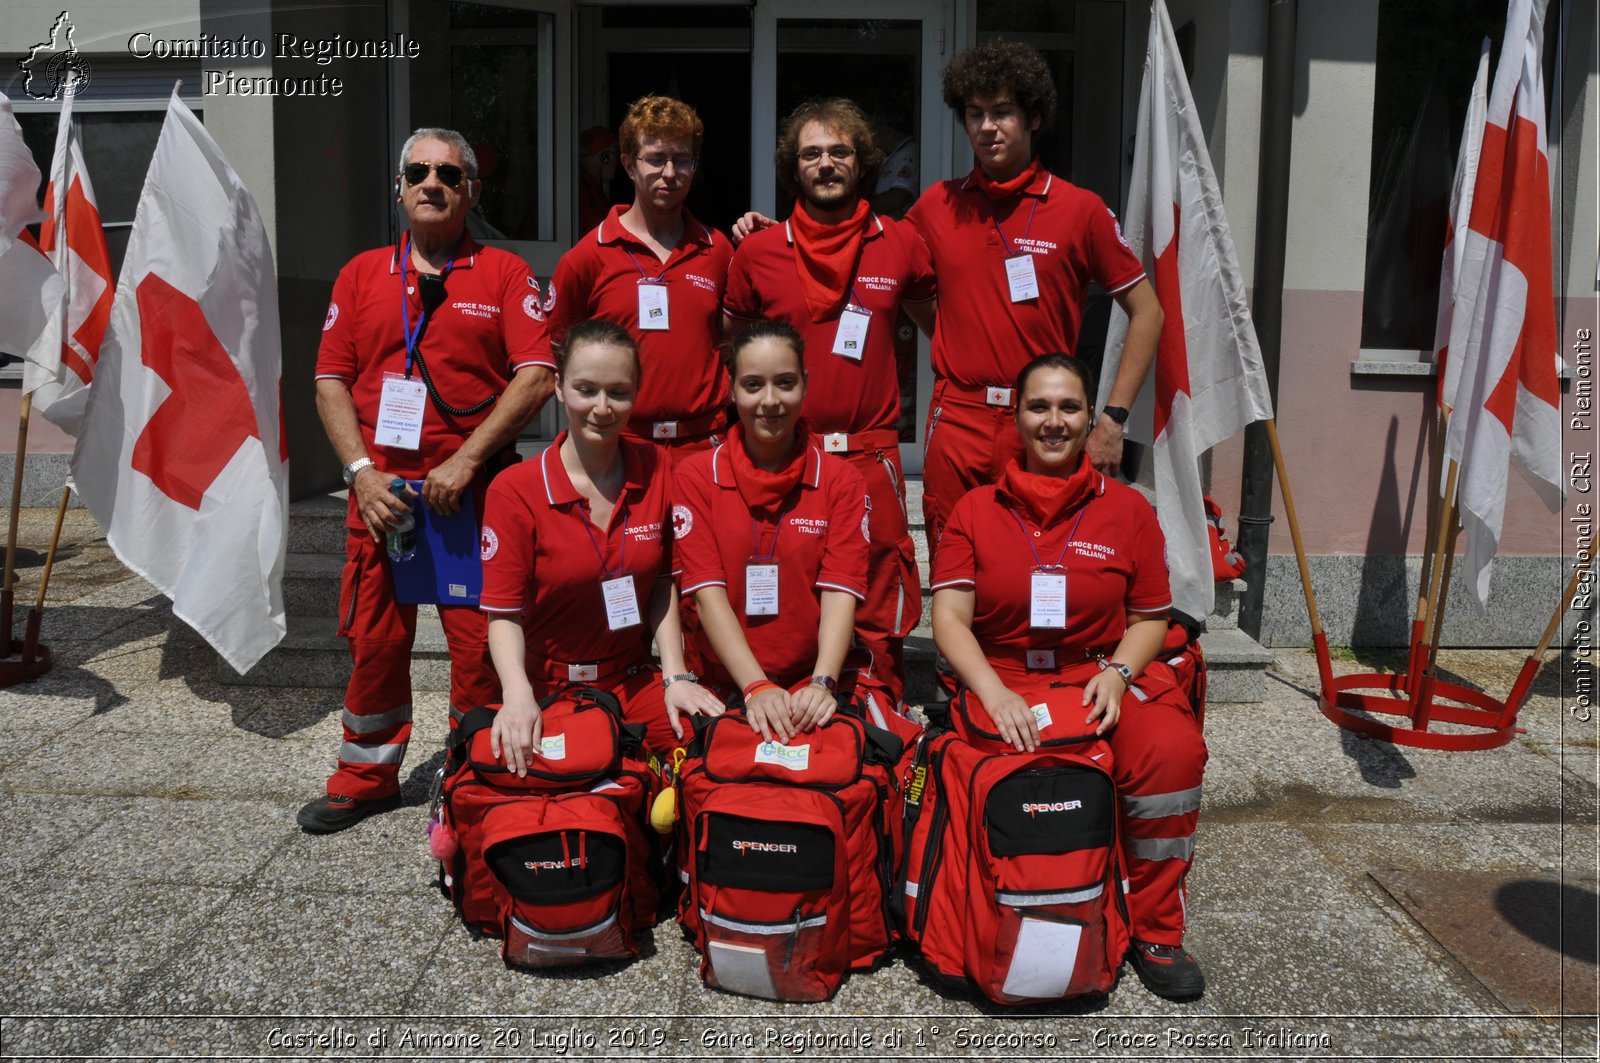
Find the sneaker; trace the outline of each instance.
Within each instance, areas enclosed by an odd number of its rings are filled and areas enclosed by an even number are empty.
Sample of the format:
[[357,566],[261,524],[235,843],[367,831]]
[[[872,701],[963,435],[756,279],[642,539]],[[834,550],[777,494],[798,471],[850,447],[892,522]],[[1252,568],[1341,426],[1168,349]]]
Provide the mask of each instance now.
[[1203,993],[1205,985],[1204,977],[1196,960],[1180,946],[1161,945],[1134,941],[1129,955],[1137,975],[1146,988],[1154,994],[1169,1000],[1186,1000],[1198,997]]
[[339,795],[327,795],[307,803],[297,814],[297,823],[306,833],[325,834],[341,831],[355,825],[370,815],[391,811],[399,807],[401,800],[399,793],[370,799],[360,799]]

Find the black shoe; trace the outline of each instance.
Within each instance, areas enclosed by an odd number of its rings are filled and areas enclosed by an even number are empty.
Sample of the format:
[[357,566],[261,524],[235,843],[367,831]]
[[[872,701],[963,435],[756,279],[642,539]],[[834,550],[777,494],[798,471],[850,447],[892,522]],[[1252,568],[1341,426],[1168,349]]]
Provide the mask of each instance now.
[[1197,961],[1180,946],[1159,945],[1135,941],[1128,954],[1140,980],[1152,994],[1171,1000],[1189,1000],[1200,996],[1204,992],[1205,980]]
[[358,799],[340,795],[328,795],[309,802],[298,813],[297,822],[306,833],[325,834],[341,831],[355,825],[370,815],[391,811],[399,807],[401,802],[399,792],[382,797],[369,799]]

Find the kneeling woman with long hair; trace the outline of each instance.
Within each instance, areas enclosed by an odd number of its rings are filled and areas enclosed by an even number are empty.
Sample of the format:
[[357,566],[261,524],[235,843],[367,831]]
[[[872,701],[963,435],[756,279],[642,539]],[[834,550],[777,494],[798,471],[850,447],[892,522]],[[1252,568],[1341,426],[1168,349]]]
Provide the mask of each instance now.
[[[572,682],[616,693],[628,721],[646,724],[646,746],[665,753],[683,734],[682,714],[720,713],[722,704],[686,672],[674,580],[670,464],[657,447],[621,438],[638,390],[640,367],[636,345],[626,331],[609,321],[591,320],[572,327],[558,353],[557,395],[565,406],[569,426],[539,458],[514,467],[493,481],[487,498],[483,534],[484,584],[480,606],[491,615],[487,642],[503,689],[503,703],[492,729],[492,749],[521,776],[541,739],[541,718],[536,699]],[[652,636],[658,646],[662,668],[658,673],[650,656]]]
[[1171,599],[1161,531],[1152,508],[1137,492],[1094,471],[1083,447],[1093,422],[1091,373],[1082,363],[1062,353],[1034,358],[1016,378],[1016,420],[1025,455],[1010,462],[998,484],[972,490],[954,506],[941,540],[932,577],[934,639],[961,682],[1016,751],[1035,749],[1040,727],[1030,704],[1079,693],[1085,728],[1104,736],[1112,749],[1112,776],[1119,791],[1129,867],[1129,901],[1135,969],[1151,992],[1178,1000],[1203,992],[1201,969],[1182,946],[1185,925],[1184,880],[1192,858],[1206,749],[1195,714],[1169,666],[1155,660],[1166,636]]
[[724,443],[681,464],[677,472],[676,540],[683,592],[694,596],[700,626],[688,635],[690,659],[713,687],[727,693],[742,689],[748,722],[766,738],[784,741],[827,720],[836,709],[836,694],[854,691],[880,726],[903,723],[890,708],[881,683],[859,671],[866,654],[851,651],[855,612],[866,591],[865,481],[847,463],[821,451],[798,416],[806,387],[801,337],[787,325],[763,320],[745,329],[735,340],[730,361],[731,387],[739,420]]

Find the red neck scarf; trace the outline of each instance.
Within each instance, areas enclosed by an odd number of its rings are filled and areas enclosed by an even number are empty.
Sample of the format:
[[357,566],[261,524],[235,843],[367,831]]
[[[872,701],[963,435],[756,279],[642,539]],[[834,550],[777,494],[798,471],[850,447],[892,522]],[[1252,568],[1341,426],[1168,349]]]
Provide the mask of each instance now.
[[1099,475],[1093,469],[1085,451],[1076,469],[1066,478],[1027,472],[1015,457],[1008,463],[998,486],[1018,504],[1020,509],[1041,527],[1049,526],[1083,504],[1094,495],[1099,483]]
[[813,219],[801,204],[797,206],[790,217],[790,231],[793,237],[797,271],[813,322],[819,323],[837,315],[846,300],[869,222],[869,208],[865,199],[860,199],[850,217],[838,223],[824,223]]
[[810,446],[808,430],[803,420],[796,423],[794,435],[794,448],[790,458],[783,467],[775,471],[763,470],[756,465],[746,449],[743,423],[736,423],[731,427],[724,450],[729,456],[734,482],[743,500],[752,513],[776,511],[799,484],[806,467]]
[[1030,186],[1042,169],[1038,160],[1034,158],[1022,172],[1009,180],[998,182],[991,180],[980,166],[976,168],[977,184],[979,188],[992,203],[997,203],[1021,192]]

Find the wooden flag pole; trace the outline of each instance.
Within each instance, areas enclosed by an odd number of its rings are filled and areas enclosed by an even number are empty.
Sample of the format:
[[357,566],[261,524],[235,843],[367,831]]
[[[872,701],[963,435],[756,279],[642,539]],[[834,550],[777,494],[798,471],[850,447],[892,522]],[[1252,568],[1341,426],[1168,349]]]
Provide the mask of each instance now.
[[[1447,559],[1447,551],[1453,551],[1456,534],[1459,530],[1459,511],[1457,493],[1459,464],[1452,458],[1448,466],[1444,493],[1440,509],[1441,518],[1434,530],[1432,549],[1434,554],[1427,594],[1432,609],[1423,617],[1424,623],[1420,639],[1422,644],[1436,644],[1436,636],[1443,623],[1443,603],[1451,565]],[[1434,652],[1430,652],[1425,665],[1419,646],[1413,663],[1414,673],[1419,675],[1432,666]]]
[[23,643],[22,657],[25,664],[32,664],[42,652],[48,660],[48,650],[39,643],[43,612],[49,583],[58,548],[61,531],[71,492],[71,488],[64,485],[59,503],[49,546],[47,551],[34,606],[28,612]]
[[1331,662],[1316,600],[1286,464],[1277,432],[1274,417],[1264,420],[1292,540],[1296,555],[1312,633],[1314,648],[1317,655],[1324,691],[1331,691]]
[[8,656],[12,651],[14,577],[18,542],[20,510],[25,465],[26,447],[32,402],[31,393],[23,395],[20,406],[18,432],[9,515],[7,548],[4,566],[3,583],[0,587],[0,656]]
[[1428,640],[1433,594],[1430,586],[1436,562],[1435,543],[1439,522],[1452,497],[1447,493],[1442,500],[1437,489],[1443,475],[1444,440],[1447,434],[1450,416],[1448,411],[1440,408],[1436,422],[1437,432],[1436,445],[1432,450],[1427,487],[1428,510],[1424,552],[1419,573],[1418,595],[1409,644],[1406,674],[1408,678],[1419,675],[1421,647]]
[[1505,701],[1501,726],[1507,726],[1514,719],[1529,692],[1534,677],[1542,663],[1542,659],[1554,638],[1562,618],[1570,606],[1579,587],[1591,569],[1592,557],[1586,553],[1580,559],[1547,626],[1537,647],[1525,661],[1513,686]]

